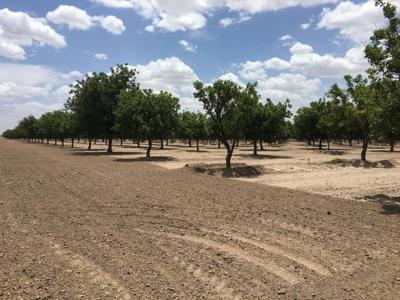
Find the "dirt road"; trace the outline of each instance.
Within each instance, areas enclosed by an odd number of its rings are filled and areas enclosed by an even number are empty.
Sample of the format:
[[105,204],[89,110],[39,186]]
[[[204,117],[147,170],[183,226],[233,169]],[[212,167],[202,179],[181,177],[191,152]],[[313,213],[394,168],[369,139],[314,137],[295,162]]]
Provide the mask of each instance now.
[[397,206],[384,205],[339,199],[280,188],[191,173],[187,170],[169,170],[135,159],[124,159],[125,152],[107,156],[100,152],[71,151],[53,146],[28,144],[0,139],[0,299],[269,299],[361,299],[400,299],[400,212]]

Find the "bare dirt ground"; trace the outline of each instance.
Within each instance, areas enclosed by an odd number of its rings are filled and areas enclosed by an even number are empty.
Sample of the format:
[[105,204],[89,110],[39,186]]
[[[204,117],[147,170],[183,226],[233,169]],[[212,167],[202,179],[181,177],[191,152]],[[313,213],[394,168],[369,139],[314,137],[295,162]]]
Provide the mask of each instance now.
[[[252,156],[252,145],[241,145],[235,151],[232,163],[243,163],[250,166],[261,166],[266,170],[259,176],[241,177],[236,179],[316,193],[342,198],[360,200],[400,202],[400,150],[390,153],[388,147],[370,146],[367,156],[369,162],[364,167],[359,160],[361,150],[359,144],[352,147],[344,145],[333,145],[330,151],[317,149],[298,142],[291,142],[285,145],[269,147],[265,146],[265,151],[259,151],[258,157]],[[191,148],[182,144],[173,144],[160,151],[157,145],[153,151],[154,156],[152,163],[168,169],[182,169],[185,165],[208,164],[223,164],[226,156],[225,149],[218,149],[216,145],[201,145],[199,153],[195,151],[195,146]],[[118,149],[123,155],[118,158],[122,159],[141,160],[145,152],[144,148],[138,149],[130,143],[126,143],[124,147]],[[96,144],[93,149],[106,149],[104,145]]]
[[[209,156],[208,162],[220,162],[224,151],[206,150],[200,157],[189,149],[176,146],[170,150],[154,151],[158,157],[151,162],[143,161],[143,151],[128,145],[110,156],[98,151],[71,150],[49,145],[38,145],[0,139],[0,299],[287,299],[400,299],[400,209],[396,203],[355,201],[220,177],[194,173],[190,168],[182,168],[182,164],[201,162]],[[353,179],[364,172],[366,177],[391,171],[392,186],[398,177],[396,168],[359,168],[320,163],[331,160],[337,156],[306,149],[300,154],[288,147],[262,153],[278,158],[265,157],[256,161],[275,171],[293,166],[292,177],[287,177],[287,184],[300,189],[308,189],[294,184],[312,175],[323,185],[322,173],[335,178],[345,176]],[[289,172],[277,172],[250,179],[266,183],[276,176],[288,176]],[[240,151],[234,161],[254,162],[249,148]],[[377,151],[375,160],[389,160],[391,164],[397,163],[398,153],[391,158]],[[186,153],[185,159],[174,157],[174,153]],[[350,154],[340,155],[341,159],[355,158]],[[353,168],[353,175],[344,175]]]

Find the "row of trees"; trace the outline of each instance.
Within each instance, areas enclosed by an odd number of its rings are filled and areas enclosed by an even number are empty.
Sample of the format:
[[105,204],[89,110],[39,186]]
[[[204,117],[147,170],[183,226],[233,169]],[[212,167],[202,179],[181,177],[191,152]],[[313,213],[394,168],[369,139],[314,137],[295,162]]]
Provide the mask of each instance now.
[[327,140],[329,145],[330,141],[347,139],[350,143],[355,139],[362,141],[361,159],[366,161],[366,155],[369,143],[372,141],[390,144],[390,148],[393,152],[396,141],[400,139],[400,33],[399,28],[400,24],[395,5],[381,1],[376,1],[376,5],[382,6],[388,24],[387,28],[376,30],[371,38],[371,42],[366,46],[365,54],[371,65],[366,77],[359,75],[355,77],[345,76],[346,86],[342,88],[335,83],[322,99],[300,109],[294,119],[295,134],[297,138],[313,142],[318,139],[320,148],[323,140]]
[[45,114],[37,120],[31,116],[23,119],[17,127],[4,133],[5,137],[22,138],[54,139],[63,142],[66,137],[72,138],[83,137],[88,139],[90,149],[92,140],[100,138],[108,140],[108,152],[112,152],[113,139],[135,138],[139,140],[148,139],[147,155],[149,158],[154,139],[161,140],[161,148],[165,140],[179,138],[188,139],[190,145],[194,139],[199,150],[199,140],[216,139],[225,146],[227,152],[226,165],[230,169],[232,156],[239,138],[253,141],[254,152],[257,156],[257,145],[259,141],[273,142],[284,140],[291,135],[292,129],[296,138],[313,142],[318,141],[321,149],[323,140],[327,140],[329,148],[331,140],[362,140],[361,160],[366,160],[366,152],[371,141],[390,143],[392,151],[400,135],[400,22],[394,5],[377,0],[375,4],[382,7],[388,23],[386,28],[375,31],[370,43],[364,52],[371,65],[365,76],[345,76],[345,87],[334,84],[323,98],[299,110],[293,121],[293,125],[288,121],[291,116],[289,102],[274,104],[269,98],[263,103],[257,89],[257,83],[250,83],[243,87],[229,80],[218,80],[211,85],[206,85],[199,81],[194,83],[194,98],[202,102],[205,114],[187,112],[179,113],[179,99],[167,92],[156,93],[149,89],[141,89],[136,82],[137,71],[125,65],[118,65],[108,73],[91,73],[73,86],[64,110]]
[[163,149],[165,140],[180,138],[188,140],[191,147],[194,139],[199,152],[199,141],[208,139],[217,140],[227,149],[226,164],[227,168],[231,168],[231,158],[239,139],[253,140],[254,155],[257,155],[258,141],[262,147],[262,141],[271,143],[285,140],[289,135],[291,127],[288,118],[290,117],[289,102],[274,104],[269,98],[264,105],[254,83],[243,87],[229,80],[219,80],[208,86],[200,82],[194,83],[195,91],[194,96],[203,104],[206,114],[186,111],[179,113],[180,106],[179,99],[167,92],[156,93],[149,89],[142,89],[135,81],[136,71],[125,65],[118,65],[108,73],[91,73],[71,87],[71,96],[65,104],[65,110],[46,113],[37,119],[32,116],[25,117],[15,129],[6,131],[3,135],[10,138],[22,138],[42,142],[52,140],[57,144],[59,140],[63,146],[66,138],[72,139],[72,147],[76,138],[84,138],[89,140],[89,150],[93,139],[106,139],[108,147],[107,152],[111,153],[114,139],[137,139],[139,144],[141,140],[147,140],[148,144],[146,156],[150,157],[154,140],[160,140]]

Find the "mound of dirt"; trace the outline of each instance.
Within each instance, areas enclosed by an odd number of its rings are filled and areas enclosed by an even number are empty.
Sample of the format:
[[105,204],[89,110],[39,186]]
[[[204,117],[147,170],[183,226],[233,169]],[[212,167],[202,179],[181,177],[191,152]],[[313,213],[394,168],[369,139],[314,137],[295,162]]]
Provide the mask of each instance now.
[[257,177],[264,174],[269,173],[267,169],[260,165],[247,165],[243,163],[238,164],[232,164],[231,170],[226,168],[225,164],[201,164],[185,165],[185,168],[188,168],[197,173],[205,173],[209,175],[227,177],[235,177],[233,178],[242,177]]
[[370,161],[363,161],[359,159],[353,159],[349,160],[343,159],[335,159],[328,162],[327,163],[327,164],[336,165],[342,167],[347,167],[349,166],[359,168],[391,168],[395,167],[396,163],[392,160],[384,160],[372,162]]

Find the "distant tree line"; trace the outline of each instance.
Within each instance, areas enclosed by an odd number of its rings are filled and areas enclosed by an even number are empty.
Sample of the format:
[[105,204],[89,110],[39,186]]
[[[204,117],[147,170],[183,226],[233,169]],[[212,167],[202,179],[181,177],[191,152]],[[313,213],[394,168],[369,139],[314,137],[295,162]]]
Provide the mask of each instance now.
[[233,152],[240,139],[252,140],[255,154],[257,156],[258,142],[262,148],[262,142],[282,142],[289,137],[291,128],[288,118],[290,117],[289,102],[275,104],[268,98],[265,104],[261,104],[261,97],[256,90],[256,84],[248,84],[245,88],[229,80],[218,80],[208,87],[200,82],[193,83],[196,91],[194,95],[203,104],[205,113],[185,111],[179,112],[180,106],[179,99],[171,94],[163,91],[157,93],[149,89],[141,89],[136,82],[136,70],[130,68],[126,65],[117,65],[108,73],[91,73],[71,87],[71,95],[65,105],[65,109],[46,113],[39,118],[30,115],[19,122],[17,127],[2,134],[8,138],[22,138],[32,142],[47,143],[51,140],[64,146],[64,141],[70,138],[72,148],[76,139],[83,139],[88,142],[88,149],[100,138],[108,145],[107,152],[113,152],[113,141],[118,138],[122,142],[127,139],[137,140],[139,148],[141,141],[147,140],[146,156],[150,158],[154,140],[160,141],[162,149],[165,143],[172,139],[182,139],[188,141],[190,147],[195,141],[197,151],[200,151],[200,141],[216,140],[227,149],[226,166],[230,169]]
[[198,112],[180,111],[179,99],[167,92],[162,91],[157,93],[149,89],[142,89],[136,81],[137,72],[126,65],[118,65],[111,69],[111,73],[91,73],[73,85],[64,109],[43,114],[39,119],[29,116],[20,121],[17,127],[2,134],[6,138],[21,138],[31,141],[47,143],[51,140],[62,145],[67,138],[71,140],[73,148],[75,139],[84,139],[88,141],[88,149],[99,139],[104,140],[108,146],[107,152],[113,152],[113,140],[118,139],[122,142],[126,139],[136,140],[140,148],[140,141],[147,140],[147,158],[151,155],[154,140],[160,141],[162,149],[170,139],[185,139],[191,147],[194,141],[199,152],[199,141],[215,140],[226,149],[226,167],[231,168],[231,159],[240,139],[252,140],[254,156],[258,154],[258,144],[262,150],[263,142],[272,143],[285,141],[289,136],[321,146],[326,141],[329,149],[332,141],[346,140],[351,144],[355,140],[362,142],[361,160],[366,160],[367,149],[371,141],[390,144],[392,152],[400,135],[400,22],[394,5],[378,0],[375,4],[382,7],[388,23],[387,28],[376,30],[365,50],[365,54],[371,65],[365,75],[345,76],[346,87],[334,84],[323,98],[299,109],[292,121],[290,110],[291,106],[289,101],[275,104],[271,99],[262,100],[257,90],[257,83],[249,83],[244,87],[228,80],[218,80],[209,86],[199,81],[194,83],[194,98],[202,103],[204,113]]
[[390,150],[394,151],[395,144],[400,138],[400,20],[397,16],[396,5],[377,0],[375,4],[381,6],[388,24],[387,28],[376,30],[371,38],[371,42],[366,46],[365,54],[371,66],[367,71],[365,76],[360,75],[353,77],[349,75],[345,76],[346,86],[342,88],[335,83],[322,99],[300,109],[294,119],[294,127],[295,137],[313,143],[317,140],[321,149],[323,140],[327,141],[329,145],[332,140],[348,140],[351,146],[353,139],[362,142],[361,160],[366,160],[367,149],[371,141],[390,144]]

